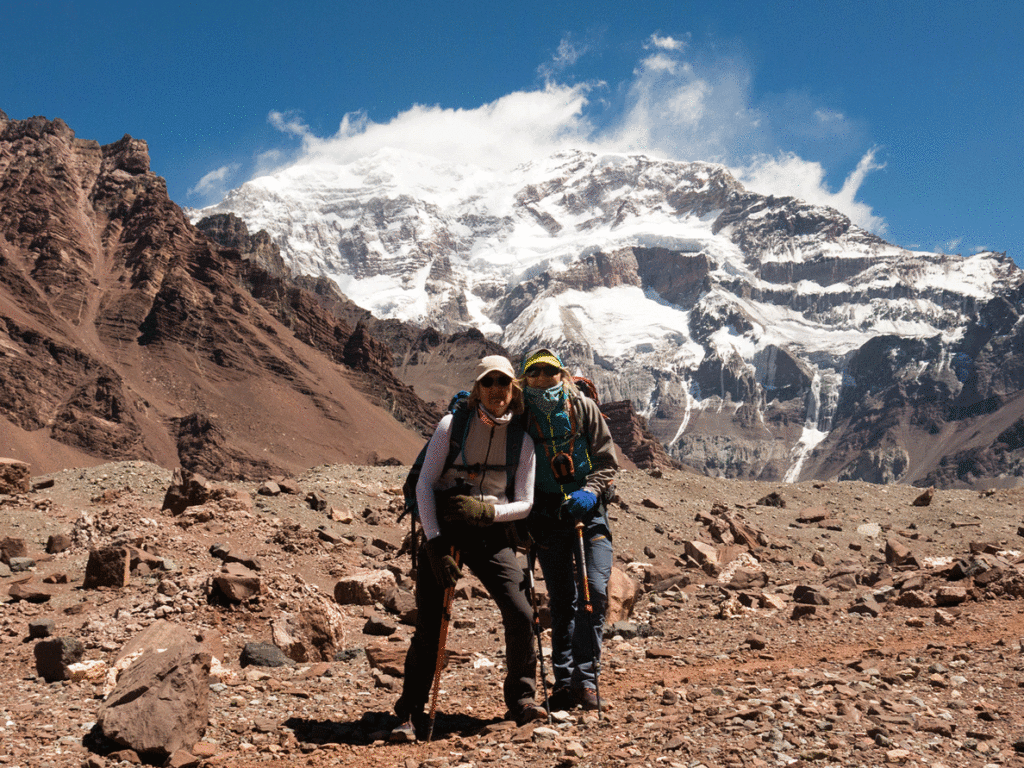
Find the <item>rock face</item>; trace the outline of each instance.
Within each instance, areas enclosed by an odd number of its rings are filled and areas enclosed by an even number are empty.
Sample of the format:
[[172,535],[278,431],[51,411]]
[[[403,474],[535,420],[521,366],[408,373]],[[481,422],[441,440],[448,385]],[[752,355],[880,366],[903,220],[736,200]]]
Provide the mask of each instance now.
[[198,231],[168,198],[164,181],[150,171],[147,143],[128,136],[108,146],[77,138],[65,122],[38,117],[14,122],[0,112],[0,441],[9,455],[41,472],[108,459],[149,459],[169,467],[180,466],[219,479],[285,474],[325,461],[371,461],[376,454],[411,460],[419,446],[419,434],[440,415],[391,374],[387,346],[326,307],[332,302],[294,283],[267,233],[249,234],[238,218],[218,216]]
[[644,469],[677,467],[678,463],[669,457],[661,443],[651,434],[644,419],[636,413],[632,403],[627,400],[609,403],[601,403],[601,410],[607,419],[610,432],[617,447],[638,467]]
[[[552,346],[570,366],[596,382],[603,401],[629,401],[671,458],[709,475],[765,480],[850,479],[946,486],[1024,483],[1024,407],[1018,397],[1024,377],[1020,341],[1021,271],[1002,253],[980,253],[970,257],[908,251],[888,244],[834,209],[749,192],[721,166],[565,150],[470,188],[463,172],[439,164],[418,167],[426,181],[419,190],[404,182],[403,164],[417,161],[391,149],[344,166],[345,188],[324,188],[322,176],[292,168],[286,177],[248,182],[206,213],[232,213],[266,228],[291,270],[341,280],[352,298],[382,317],[416,320],[451,334],[475,325],[518,360],[535,346]],[[420,391],[426,367],[396,352],[396,369]]]

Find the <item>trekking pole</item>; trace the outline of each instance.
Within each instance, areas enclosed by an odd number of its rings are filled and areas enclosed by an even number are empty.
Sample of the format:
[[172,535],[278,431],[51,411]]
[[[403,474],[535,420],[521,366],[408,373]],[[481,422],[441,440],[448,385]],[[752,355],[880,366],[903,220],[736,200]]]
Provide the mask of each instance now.
[[599,669],[600,665],[597,655],[597,646],[595,638],[595,632],[593,612],[593,605],[590,597],[583,531],[584,526],[581,521],[576,523],[575,527],[577,535],[579,562],[585,609],[588,615],[590,627],[590,638],[594,669],[595,694],[597,699],[598,718],[602,720],[601,709],[601,701],[599,685]]
[[533,613],[533,625],[535,637],[537,642],[541,681],[545,700],[545,709],[547,713],[548,725],[552,724],[551,710],[547,686],[541,635],[540,621],[537,606],[534,577],[535,557],[532,545],[527,551],[527,585]]
[[[442,615],[438,643],[438,648],[432,687],[427,743],[431,741],[435,722],[435,717],[441,673],[444,666],[447,638],[451,617],[452,606],[454,599],[455,585],[445,588],[442,611]],[[460,559],[460,554],[453,544],[451,548],[451,554],[458,567]]]

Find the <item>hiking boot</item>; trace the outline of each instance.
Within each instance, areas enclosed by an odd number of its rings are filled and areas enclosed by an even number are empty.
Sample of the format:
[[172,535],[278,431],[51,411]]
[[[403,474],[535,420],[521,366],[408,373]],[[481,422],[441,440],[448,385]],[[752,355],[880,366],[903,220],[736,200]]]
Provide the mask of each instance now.
[[411,718],[403,722],[392,730],[387,740],[391,743],[414,743],[417,739],[414,725]]
[[603,699],[599,699],[594,688],[584,686],[577,692],[577,700],[580,706],[585,710],[595,711],[596,710],[607,711],[609,708],[609,703]]
[[521,706],[518,711],[514,713],[510,709],[505,716],[505,720],[514,720],[519,727],[535,721],[547,718],[547,711],[542,707],[534,703],[529,703]]
[[576,698],[568,686],[562,686],[555,689],[550,695],[547,702],[548,708],[552,711],[567,711],[572,709],[576,704]]

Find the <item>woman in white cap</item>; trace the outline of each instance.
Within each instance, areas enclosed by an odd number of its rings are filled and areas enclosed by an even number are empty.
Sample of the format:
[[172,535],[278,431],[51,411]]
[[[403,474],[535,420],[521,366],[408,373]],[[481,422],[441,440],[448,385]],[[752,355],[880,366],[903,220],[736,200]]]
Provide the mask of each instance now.
[[427,701],[435,669],[445,589],[454,586],[462,573],[455,551],[489,591],[501,612],[505,635],[507,672],[503,688],[508,718],[522,724],[547,715],[535,702],[537,659],[532,637],[532,611],[510,528],[529,514],[534,499],[535,453],[533,441],[525,434],[519,416],[524,409],[521,389],[509,359],[494,354],[483,358],[476,368],[474,384],[464,412],[444,415],[431,438],[415,491],[424,538],[416,582],[417,623],[406,659],[403,691],[394,708],[402,723],[392,731],[391,741],[413,741]]
[[[538,349],[527,357],[523,365],[527,431],[536,444],[537,459],[535,500],[528,526],[546,584],[550,603],[552,631],[552,665],[555,681],[548,703],[549,710],[569,709],[577,705],[593,710],[605,708],[597,693],[603,622],[607,605],[607,585],[612,569],[612,545],[605,495],[618,467],[612,436],[595,401],[581,395],[559,357],[549,349]],[[582,542],[585,563],[573,564],[580,556]],[[580,574],[585,567],[587,593]]]

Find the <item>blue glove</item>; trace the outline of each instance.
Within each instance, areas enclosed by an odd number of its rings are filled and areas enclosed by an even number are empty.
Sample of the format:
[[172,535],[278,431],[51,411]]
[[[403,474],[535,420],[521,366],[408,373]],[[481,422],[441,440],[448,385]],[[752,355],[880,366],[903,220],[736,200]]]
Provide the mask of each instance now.
[[585,515],[597,505],[598,498],[595,494],[587,490],[582,489],[576,491],[569,495],[567,502],[567,509],[576,521],[581,521]]

